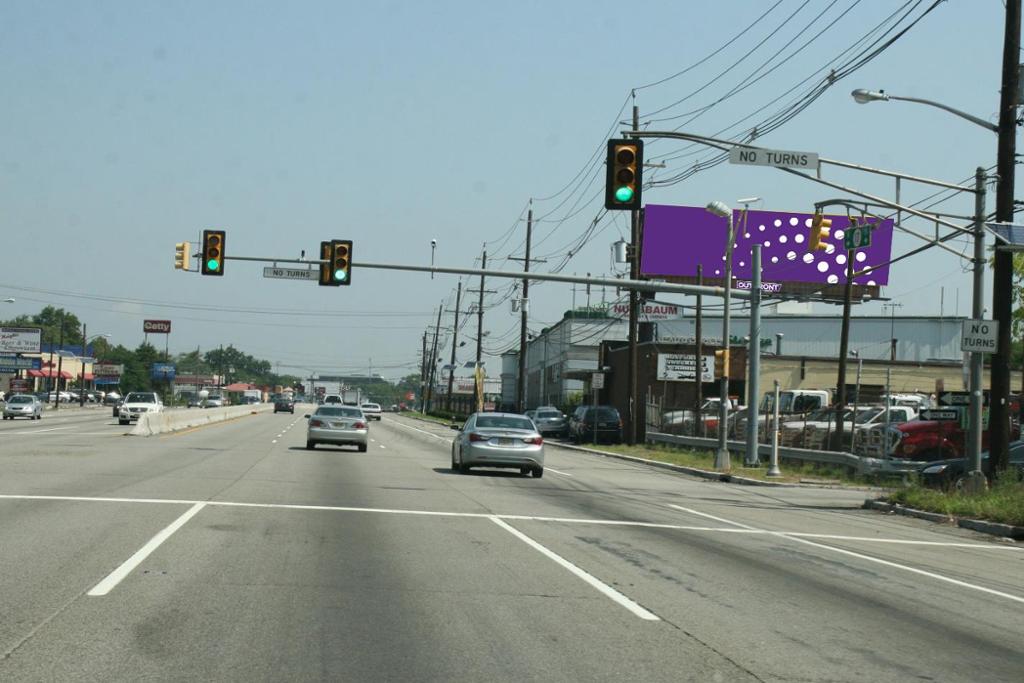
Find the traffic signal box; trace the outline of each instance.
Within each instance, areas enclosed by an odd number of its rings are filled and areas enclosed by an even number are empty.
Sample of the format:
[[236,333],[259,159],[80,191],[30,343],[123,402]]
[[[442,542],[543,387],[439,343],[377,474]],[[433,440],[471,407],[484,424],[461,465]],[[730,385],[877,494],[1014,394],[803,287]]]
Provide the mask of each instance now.
[[827,250],[827,241],[830,235],[832,221],[819,212],[815,212],[810,230],[809,242],[808,246],[810,251]]
[[614,139],[608,141],[606,165],[606,185],[605,208],[609,210],[637,210],[641,209],[642,195],[643,142],[639,140]]
[[716,378],[727,377],[729,372],[729,353],[728,349],[719,349],[714,352],[715,356],[714,364],[714,373]]
[[319,282],[320,286],[346,286],[351,284],[352,240],[332,240],[321,242],[321,260],[327,262],[320,265]]
[[190,270],[190,264],[189,243],[187,242],[176,243],[175,250],[175,269]]
[[204,230],[202,238],[202,249],[201,272],[204,275],[222,276],[224,269],[224,260],[225,230]]

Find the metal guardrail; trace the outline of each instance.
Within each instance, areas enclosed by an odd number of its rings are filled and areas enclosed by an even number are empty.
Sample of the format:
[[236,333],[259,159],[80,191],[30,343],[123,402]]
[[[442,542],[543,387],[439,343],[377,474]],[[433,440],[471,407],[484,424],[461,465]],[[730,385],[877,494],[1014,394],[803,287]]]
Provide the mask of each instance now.
[[[897,459],[884,459],[859,456],[851,453],[797,448],[779,446],[778,453],[780,460],[820,463],[844,467],[857,474],[899,474],[919,471],[920,463],[910,462]],[[655,432],[647,432],[647,442],[675,445],[712,450],[718,447],[718,439],[674,435]],[[726,445],[731,452],[745,453],[747,443],[737,440],[729,440]],[[770,456],[771,444],[758,444],[759,458],[766,462]]]

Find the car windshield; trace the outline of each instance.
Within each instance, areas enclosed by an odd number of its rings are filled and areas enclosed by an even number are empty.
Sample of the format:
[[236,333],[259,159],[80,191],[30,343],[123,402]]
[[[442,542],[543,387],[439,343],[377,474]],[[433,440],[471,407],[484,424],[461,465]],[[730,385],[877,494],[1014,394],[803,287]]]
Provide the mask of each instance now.
[[596,410],[597,419],[602,420],[614,420],[616,421],[620,419],[617,409],[609,407],[598,407]]
[[150,393],[144,393],[134,392],[129,394],[125,400],[126,403],[156,403],[156,394]]
[[338,407],[322,407],[317,410],[315,414],[320,416],[339,417],[362,417],[363,415],[361,410],[357,408],[340,406]]
[[33,399],[30,397],[22,395],[12,397],[7,403],[14,404],[23,404],[32,403]]
[[476,428],[483,428],[487,429],[492,428],[516,429],[533,431],[534,427],[533,423],[527,418],[514,416],[479,416],[476,421]]
[[537,418],[559,418],[563,415],[560,412],[552,410],[542,410],[537,412]]
[[860,411],[855,420],[857,424],[864,424],[869,422],[880,415],[885,410],[877,409],[871,409],[869,410]]

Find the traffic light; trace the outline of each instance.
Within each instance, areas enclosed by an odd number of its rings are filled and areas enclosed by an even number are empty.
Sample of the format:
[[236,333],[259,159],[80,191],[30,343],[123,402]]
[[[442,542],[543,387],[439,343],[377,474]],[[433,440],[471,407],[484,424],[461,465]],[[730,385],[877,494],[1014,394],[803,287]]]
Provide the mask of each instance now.
[[617,139],[608,141],[606,165],[606,187],[605,208],[609,210],[637,210],[641,209],[643,149],[642,140]]
[[729,353],[728,349],[719,349],[715,351],[715,366],[714,373],[716,378],[727,377],[729,372]]
[[827,249],[826,242],[830,235],[832,221],[819,212],[815,212],[810,230],[809,245],[809,250],[814,251]]
[[183,242],[179,243],[176,243],[175,252],[175,269],[188,270],[190,269],[190,251],[188,242]]
[[222,230],[204,230],[202,238],[202,250],[201,273],[205,275],[223,276],[225,254],[224,250],[226,233]]
[[320,286],[334,286],[349,285],[351,281],[351,270],[352,240],[332,240],[321,242],[321,260],[327,263],[321,263],[319,282]]

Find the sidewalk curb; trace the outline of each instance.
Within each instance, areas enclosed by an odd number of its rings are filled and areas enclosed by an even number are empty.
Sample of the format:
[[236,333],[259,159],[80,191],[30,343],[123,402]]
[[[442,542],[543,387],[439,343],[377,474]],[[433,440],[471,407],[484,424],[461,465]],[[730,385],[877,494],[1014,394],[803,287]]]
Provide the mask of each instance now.
[[867,499],[862,507],[868,510],[875,510],[887,513],[908,516],[921,519],[935,523],[950,524],[987,534],[1018,540],[1024,540],[1024,527],[964,518],[959,518],[945,514],[928,512],[915,509],[877,499]]

